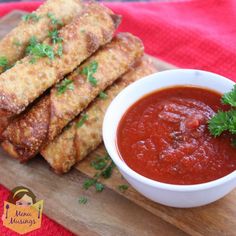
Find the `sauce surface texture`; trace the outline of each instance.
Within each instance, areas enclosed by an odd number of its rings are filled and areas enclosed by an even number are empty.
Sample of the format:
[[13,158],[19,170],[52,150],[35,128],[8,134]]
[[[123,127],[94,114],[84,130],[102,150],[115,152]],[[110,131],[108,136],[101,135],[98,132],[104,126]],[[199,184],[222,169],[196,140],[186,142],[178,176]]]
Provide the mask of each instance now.
[[142,98],[130,107],[120,121],[117,132],[117,144],[120,155],[127,165],[136,172],[151,179],[166,183],[183,185],[203,183],[217,179],[230,173],[236,169],[236,150],[231,144],[231,136],[228,134],[224,134],[217,138],[212,137],[209,132],[207,123],[217,110],[224,110],[228,108],[220,103],[221,95],[207,89],[194,87],[173,87],[157,91]]

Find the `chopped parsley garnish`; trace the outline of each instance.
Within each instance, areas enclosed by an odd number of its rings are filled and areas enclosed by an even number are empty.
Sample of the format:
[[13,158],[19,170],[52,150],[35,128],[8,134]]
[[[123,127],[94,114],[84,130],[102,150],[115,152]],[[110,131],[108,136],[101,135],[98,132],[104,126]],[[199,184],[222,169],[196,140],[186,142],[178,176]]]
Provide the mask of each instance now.
[[54,15],[55,14],[49,13],[48,12],[47,17],[52,21],[50,22],[54,25],[59,25],[63,26],[63,24],[61,20],[56,18]]
[[[227,111],[219,111],[209,120],[208,124],[209,130],[212,135],[216,137],[221,135],[223,132],[227,131],[234,135],[236,135],[236,91],[236,85],[234,85],[234,88],[229,92],[224,94],[222,98],[223,105],[224,104],[226,104],[232,106],[231,110]],[[234,140],[233,143],[235,142]]]
[[86,179],[83,184],[83,188],[87,190],[88,189],[96,183],[96,179]]
[[112,174],[113,168],[114,170],[115,165],[113,161],[111,161],[111,163],[103,170],[101,174],[105,179],[110,178],[110,177]]
[[104,188],[104,185],[100,183],[96,182],[95,184],[95,188],[97,192],[102,192]]
[[38,58],[47,57],[52,60],[53,60],[55,56],[54,53],[53,48],[49,45],[41,43],[37,43],[34,47],[32,47],[30,52],[29,55],[30,55],[37,60]]
[[79,203],[82,204],[86,204],[88,200],[86,197],[82,196],[79,198]]
[[65,79],[60,83],[56,85],[57,93],[59,95],[63,94],[65,91],[70,90],[74,90],[74,85],[72,80],[65,78],[67,79]]
[[122,185],[119,185],[118,187],[119,191],[124,192],[128,189],[128,185],[124,185],[126,184]]
[[107,179],[108,178],[111,176],[113,169],[115,166],[113,162],[108,155],[104,155],[106,156],[99,156],[94,160],[91,163],[91,167],[92,167],[96,170],[98,170],[92,179],[86,179],[84,182],[83,187],[86,189],[91,188],[89,187],[94,186],[97,192],[99,192],[103,191],[104,187],[104,185],[98,182],[98,179],[101,178]]
[[96,170],[101,170],[105,168],[107,164],[107,162],[109,159],[109,157],[107,156],[103,157],[99,157],[99,156],[94,160],[92,161],[90,165]]
[[9,69],[9,65],[8,60],[6,57],[0,57],[0,67],[2,67],[4,71],[8,69]]
[[88,66],[84,67],[80,73],[87,76],[87,80],[94,86],[98,85],[97,84],[97,81],[95,77],[94,76],[95,72],[96,73],[98,67],[98,63],[96,61],[92,61]]
[[31,14],[27,14],[23,16],[22,15],[22,20],[25,21],[29,21],[38,22],[41,17],[39,15],[38,17],[36,13],[29,13]]
[[29,54],[32,48],[36,46],[37,43],[39,43],[36,37],[34,36],[32,36],[29,41],[29,43],[26,49],[26,54]]
[[38,58],[47,57],[51,59],[51,60],[55,58],[54,52],[52,47],[49,45],[43,43],[39,43],[36,38],[36,37],[32,36],[29,42],[28,48],[27,46],[26,50],[26,54],[27,54],[31,56],[31,60],[30,61],[31,63],[35,63]]
[[78,128],[82,127],[86,120],[88,120],[88,115],[87,114],[83,114],[82,113],[81,118],[76,124],[77,129]]
[[105,99],[109,96],[104,92],[100,92],[99,94],[99,98],[104,99]]
[[53,44],[61,43],[63,40],[60,36],[59,38],[59,33],[57,29],[53,29],[52,31],[49,31],[48,35],[51,39]]

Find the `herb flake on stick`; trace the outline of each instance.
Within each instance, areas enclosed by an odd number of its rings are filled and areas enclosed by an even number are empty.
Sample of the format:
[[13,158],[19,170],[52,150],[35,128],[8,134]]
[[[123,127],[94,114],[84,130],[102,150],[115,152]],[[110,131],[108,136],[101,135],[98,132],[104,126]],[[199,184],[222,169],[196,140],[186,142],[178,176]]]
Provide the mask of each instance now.
[[63,80],[63,81],[56,85],[57,93],[59,95],[60,95],[67,91],[68,90],[74,90],[74,85],[72,80],[66,78],[66,79]]
[[86,75],[87,79],[91,84],[92,86],[96,86],[97,85],[97,81],[95,77],[94,76],[94,75],[97,71],[98,67],[98,63],[96,61],[92,61],[90,64],[83,68],[81,72],[80,73],[84,75]]
[[78,128],[82,127],[86,120],[88,120],[88,115],[87,114],[83,114],[82,113],[81,118],[76,124],[77,129]]
[[28,22],[29,21],[38,22],[41,17],[39,16],[35,13],[28,13],[30,14],[23,15],[22,18],[23,21]]

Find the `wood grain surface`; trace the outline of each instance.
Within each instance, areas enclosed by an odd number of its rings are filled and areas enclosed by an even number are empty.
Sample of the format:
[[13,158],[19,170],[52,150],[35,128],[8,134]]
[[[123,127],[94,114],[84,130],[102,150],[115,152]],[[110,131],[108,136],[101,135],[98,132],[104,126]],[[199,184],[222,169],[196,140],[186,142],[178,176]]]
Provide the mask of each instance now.
[[[12,188],[20,184],[30,187],[37,195],[41,199],[45,199],[45,213],[52,218],[74,232],[83,235],[164,235],[192,235],[221,236],[221,235],[232,236],[236,235],[236,191],[232,192],[224,198],[210,205],[198,208],[186,209],[180,209],[167,207],[160,205],[148,200],[137,192],[131,187],[123,193],[119,191],[117,187],[121,184],[126,183],[117,170],[115,170],[111,178],[102,182],[108,187],[101,193],[96,193],[91,189],[86,191],[82,189],[82,184],[86,176],[94,177],[95,171],[90,165],[92,159],[98,155],[102,155],[105,151],[102,144],[96,151],[92,153],[71,172],[62,176],[58,176],[51,172],[44,161],[39,157],[32,161],[26,165],[20,165],[14,160],[7,158],[6,154],[0,152],[0,167],[1,177],[0,182],[8,188]],[[20,19],[21,12],[15,12],[0,21],[0,37],[4,35]],[[159,60],[154,59],[156,67],[160,70],[173,69],[175,67]],[[89,202],[85,205],[77,204],[80,196],[86,196]]]

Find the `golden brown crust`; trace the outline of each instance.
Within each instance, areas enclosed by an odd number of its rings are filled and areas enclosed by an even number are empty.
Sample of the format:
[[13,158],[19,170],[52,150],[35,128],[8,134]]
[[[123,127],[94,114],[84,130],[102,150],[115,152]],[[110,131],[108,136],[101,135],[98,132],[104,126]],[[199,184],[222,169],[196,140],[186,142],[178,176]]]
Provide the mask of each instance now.
[[[27,56],[10,69],[0,75],[0,111],[5,110],[10,112],[14,115],[18,114],[24,110],[31,102],[43,93],[46,89],[50,87],[58,81],[63,78],[63,76],[74,70],[79,64],[93,53],[100,46],[105,44],[111,40],[115,31],[114,22],[111,16],[113,13],[108,9],[96,3],[92,3],[86,8],[84,12],[70,23],[60,30],[59,36],[63,39],[63,53],[61,57],[57,56],[52,60],[46,57],[38,59],[34,64],[30,63],[31,57]],[[53,45],[48,38],[43,42],[54,47],[55,52],[59,45]],[[104,31],[106,31],[106,36],[104,39]]]
[[[143,52],[143,46],[140,40],[131,34],[125,33],[115,37],[112,42],[103,47],[84,63],[67,78],[73,81],[74,89],[72,90],[67,90],[62,94],[58,95],[57,87],[52,88],[49,95],[45,97],[31,109],[18,119],[10,124],[3,134],[4,139],[6,140],[16,147],[18,155],[17,157],[21,160],[26,160],[34,156],[39,151],[40,147],[55,138],[70,121],[77,115],[102,91],[130,68],[134,61],[142,56]],[[96,60],[98,66],[97,70],[93,76],[97,79],[97,86],[94,86],[87,80],[86,76],[79,72]]]
[[[49,96],[45,96],[38,102],[36,106],[33,106],[29,113],[27,112],[17,119],[10,125],[8,127],[6,131],[8,139],[6,143],[6,139],[2,145],[6,151],[16,159],[20,154],[21,158],[21,162],[22,161],[28,160],[24,158],[33,154],[35,149],[41,147],[42,143],[42,139],[47,137],[48,127],[49,126],[48,121],[50,118],[50,114],[48,108],[50,104]],[[27,149],[23,148],[27,145]],[[14,146],[11,144],[14,143]],[[4,132],[3,137],[4,139]]]
[[69,125],[55,140],[51,142],[43,149],[40,152],[50,165],[56,173],[64,173],[68,172],[73,165],[77,162],[83,159],[101,143],[102,139],[102,123],[105,112],[110,103],[117,94],[130,83],[156,71],[150,59],[144,58],[141,60],[137,61],[133,67],[123,76],[108,88],[106,90],[107,98],[103,100],[103,99],[98,98],[92,103],[89,106],[84,112],[88,115],[88,119],[83,126],[79,127],[76,125],[81,118],[81,116],[79,116],[72,122]]
[[[54,28],[59,28],[62,26],[58,24],[53,26],[50,19],[47,17],[47,13],[51,13],[65,25],[72,21],[72,19],[80,13],[83,7],[81,0],[48,0],[42,5],[33,13],[41,18],[37,21],[30,20],[28,21],[21,21],[18,26],[6,35],[0,42],[0,57],[6,57],[10,64],[14,64],[17,60],[21,59],[24,55],[25,50],[28,44],[31,37],[35,35],[40,42],[44,40],[48,35],[48,31]],[[0,67],[0,73],[2,72],[3,68]]]

